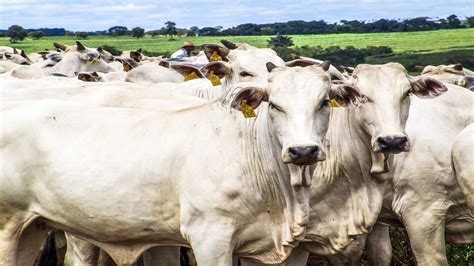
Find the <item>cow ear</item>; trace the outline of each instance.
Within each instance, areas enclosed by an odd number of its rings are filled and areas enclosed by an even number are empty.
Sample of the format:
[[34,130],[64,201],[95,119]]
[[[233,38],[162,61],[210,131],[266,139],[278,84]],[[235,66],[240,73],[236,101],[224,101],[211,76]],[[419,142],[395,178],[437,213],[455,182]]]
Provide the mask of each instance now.
[[414,78],[409,78],[411,85],[411,93],[421,98],[434,98],[447,91],[448,89],[447,88],[442,82],[432,78],[426,77],[418,77]]
[[325,71],[328,71],[331,65],[329,61],[327,61],[327,60],[323,62],[318,65]]
[[354,107],[366,101],[366,97],[362,94],[356,86],[350,84],[342,83],[337,84],[332,84],[329,93],[329,98],[336,101],[340,106],[345,107]]
[[130,58],[137,62],[140,62],[142,59],[141,53],[139,52],[134,51],[130,51]]
[[221,40],[221,43],[226,47],[229,49],[234,50],[232,49],[236,49],[239,47],[236,44],[231,42],[227,40]]
[[264,89],[256,87],[245,87],[235,94],[231,104],[231,107],[240,111],[241,111],[241,105],[243,100],[245,100],[247,105],[249,105],[254,109],[255,109],[264,101],[268,101],[268,95],[266,91]]
[[167,61],[159,61],[159,65],[167,68],[170,68],[170,63]]
[[21,56],[31,62],[31,60],[26,54],[23,50],[22,50],[20,54]]
[[98,47],[97,50],[100,54],[101,53],[104,51],[102,47]]
[[80,51],[85,51],[86,49],[84,45],[78,41],[76,41],[77,50]]
[[297,66],[304,67],[312,65],[318,65],[318,63],[317,62],[305,59],[294,59],[294,60],[286,62],[285,65],[289,67],[293,67]]
[[63,51],[64,51],[68,48],[64,45],[62,45],[58,43],[54,42],[53,45],[56,49]]
[[208,76],[211,71],[221,79],[227,76],[231,75],[232,71],[231,68],[228,63],[220,61],[214,61],[207,64],[200,69],[202,73],[206,76]]
[[138,48],[140,49],[136,50],[137,53],[142,53],[142,48]]
[[267,70],[269,73],[273,71],[276,67],[277,69],[277,67],[274,63],[270,62],[267,62],[266,65]]
[[203,45],[203,50],[205,54],[209,61],[211,61],[211,57],[214,53],[215,51],[222,59],[222,60],[227,62],[228,61],[227,56],[228,55],[230,51],[228,48],[213,44],[207,44]]
[[205,77],[203,73],[195,66],[186,64],[174,64],[176,65],[171,65],[170,68],[174,70],[184,76],[187,76],[194,72],[199,78],[203,78]]
[[458,71],[462,71],[463,69],[463,65],[460,63],[458,63],[454,65],[453,69]]

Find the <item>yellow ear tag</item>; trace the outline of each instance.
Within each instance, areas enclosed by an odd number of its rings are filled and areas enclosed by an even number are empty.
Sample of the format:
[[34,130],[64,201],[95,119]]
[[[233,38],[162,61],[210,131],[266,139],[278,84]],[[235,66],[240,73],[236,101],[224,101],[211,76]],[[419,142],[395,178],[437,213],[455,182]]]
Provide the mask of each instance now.
[[123,71],[125,72],[129,72],[131,69],[130,65],[126,64],[124,64],[123,67]]
[[248,105],[247,106],[246,100],[242,100],[241,105],[241,110],[245,118],[249,118],[256,117],[256,114],[252,106]]
[[184,81],[187,81],[199,78],[199,77],[194,71],[192,72],[188,75],[184,77]]
[[461,82],[461,86],[464,87],[467,85],[467,82],[464,78]]
[[218,51],[214,51],[212,55],[210,57],[210,61],[222,61],[222,57],[216,52]]
[[336,108],[341,106],[334,100],[330,100],[330,105],[329,103],[330,107]]
[[93,59],[91,63],[94,65],[99,63],[97,59]]
[[214,87],[215,86],[221,85],[221,83],[220,78],[216,75],[215,75],[213,71],[210,71],[210,73],[208,77],[209,81],[210,80]]

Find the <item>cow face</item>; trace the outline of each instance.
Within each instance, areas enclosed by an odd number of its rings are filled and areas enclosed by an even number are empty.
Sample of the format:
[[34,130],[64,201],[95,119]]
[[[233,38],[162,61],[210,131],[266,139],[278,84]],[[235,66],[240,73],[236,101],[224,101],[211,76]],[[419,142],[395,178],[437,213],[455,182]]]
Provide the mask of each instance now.
[[268,101],[267,112],[269,120],[270,129],[282,147],[281,158],[284,163],[300,166],[313,164],[326,158],[323,143],[328,126],[330,109],[329,102],[331,98],[336,99],[345,105],[358,104],[361,96],[358,91],[350,86],[331,86],[330,77],[321,66],[297,67],[277,67],[269,62],[266,67],[271,71],[267,89],[246,88],[239,92],[234,99],[232,105],[235,109],[239,109],[243,100],[255,109],[263,101]]
[[414,94],[419,97],[426,98],[433,98],[448,89],[440,82],[431,78],[424,77],[412,78],[408,76],[405,69],[399,64],[393,63],[382,65],[359,65],[354,72],[352,81],[366,98],[366,102],[354,110],[358,121],[363,129],[371,138],[371,146],[374,153],[396,153],[408,151],[410,146],[409,139],[405,132],[405,126],[409,111],[410,101],[410,95]]
[[266,87],[269,74],[266,67],[266,63],[270,62],[277,66],[284,66],[284,62],[273,50],[266,48],[258,48],[243,44],[231,46],[227,42],[227,46],[235,49],[226,48],[216,45],[205,45],[206,56],[216,52],[222,57],[224,61],[219,61],[211,62],[200,70],[206,75],[211,71],[221,78],[225,77],[224,86],[226,86],[240,82],[248,82],[257,83],[262,87]]

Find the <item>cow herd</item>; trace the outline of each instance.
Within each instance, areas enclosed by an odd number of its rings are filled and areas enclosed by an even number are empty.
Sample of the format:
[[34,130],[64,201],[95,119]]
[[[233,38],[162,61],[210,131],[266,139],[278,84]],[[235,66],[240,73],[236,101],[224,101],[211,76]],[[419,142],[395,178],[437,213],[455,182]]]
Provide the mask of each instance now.
[[398,62],[379,65],[359,65],[341,72],[327,61],[298,57],[286,63],[272,50],[222,40],[222,45],[208,44],[198,55],[180,60],[144,56],[139,49],[114,56],[102,48],[89,48],[78,42],[73,47],[54,43],[55,49],[26,55],[24,51],[0,46],[1,121],[0,158],[0,265],[89,265],[141,264],[180,266],[180,246],[192,248],[192,256],[198,265],[306,265],[310,253],[324,255],[332,265],[358,265],[365,249],[371,265],[390,265],[392,256],[388,226],[405,227],[418,265],[447,265],[445,243],[474,243],[474,93],[474,73],[460,65],[426,66],[420,76],[411,76]]

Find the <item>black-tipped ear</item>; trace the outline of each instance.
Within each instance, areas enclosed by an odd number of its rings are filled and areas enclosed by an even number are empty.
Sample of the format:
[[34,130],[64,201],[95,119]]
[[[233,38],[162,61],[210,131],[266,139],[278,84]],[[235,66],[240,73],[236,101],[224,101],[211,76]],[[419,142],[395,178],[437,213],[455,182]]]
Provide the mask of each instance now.
[[366,101],[366,97],[360,92],[356,86],[344,83],[336,84],[333,83],[329,92],[329,98],[336,101],[340,106],[345,107],[354,107]]
[[324,61],[324,62],[320,64],[320,66],[324,71],[328,71],[331,65],[329,61]]
[[136,50],[137,53],[141,53],[142,52],[142,48],[138,48],[140,49]]
[[236,93],[231,103],[231,107],[240,111],[241,109],[241,104],[243,100],[246,100],[246,103],[255,109],[264,101],[268,101],[268,95],[266,91],[264,89],[255,87],[246,87]]
[[62,51],[64,51],[68,48],[64,45],[62,45],[58,43],[54,42],[53,45],[56,49],[58,49]]
[[462,71],[463,69],[463,65],[460,63],[456,63],[458,64],[455,64],[453,68],[458,71]]
[[268,71],[269,72],[270,72],[277,67],[274,63],[270,62],[268,62],[266,63],[266,67]]
[[234,43],[231,42],[227,40],[221,40],[221,43],[227,48],[233,50],[233,49],[237,49],[238,46]]
[[98,47],[97,50],[100,54],[101,53],[103,52],[103,48],[102,47]]
[[13,48],[13,52],[14,54],[18,54],[18,52],[16,48]]
[[82,51],[86,50],[85,46],[81,43],[78,41],[76,41],[77,49],[78,51]]
[[170,63],[167,61],[161,61],[160,60],[159,65],[167,68],[170,68]]
[[435,79],[427,77],[417,77],[415,78],[409,78],[412,87],[411,92],[415,95],[421,98],[434,98],[447,91],[448,89],[444,84],[444,83]]

